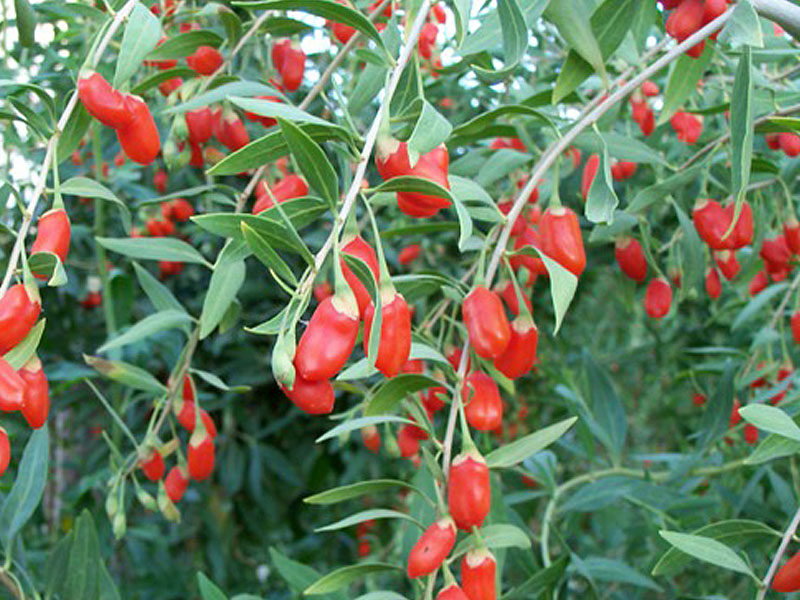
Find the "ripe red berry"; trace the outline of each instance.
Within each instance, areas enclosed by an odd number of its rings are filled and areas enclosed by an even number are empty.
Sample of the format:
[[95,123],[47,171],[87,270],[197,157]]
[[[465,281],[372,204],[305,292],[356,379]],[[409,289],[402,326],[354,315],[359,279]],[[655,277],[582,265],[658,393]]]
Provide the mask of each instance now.
[[0,300],[0,354],[5,354],[25,338],[38,319],[41,309],[41,304],[38,290],[34,285],[15,284],[9,288]]
[[485,460],[476,449],[455,456],[450,467],[448,487],[448,509],[458,528],[462,530],[470,530],[475,526],[480,527],[489,511],[491,500],[491,491],[489,471]]
[[704,405],[707,400],[706,396],[704,394],[695,392],[692,396],[692,401],[693,405],[698,406],[700,406]]
[[792,253],[796,255],[800,254],[800,223],[794,215],[791,215],[783,225],[784,235],[786,242]]
[[648,316],[652,318],[661,318],[667,315],[670,309],[672,298],[672,290],[668,281],[662,277],[651,280],[647,287],[645,298],[645,310]]
[[420,442],[420,438],[414,430],[417,429],[415,426],[405,425],[398,430],[397,437],[397,441],[401,456],[405,458],[410,458],[418,454]]
[[[695,115],[681,111],[677,111],[670,121],[670,122],[677,135],[678,140],[687,144],[693,144],[697,142],[702,132],[702,121]],[[696,0],[687,0],[691,2]]]
[[7,432],[1,425],[0,428],[0,477],[4,474],[7,469],[10,462],[11,452],[10,444]]
[[381,440],[379,432],[376,426],[372,425],[368,425],[368,426],[361,428],[362,439],[365,447],[373,453],[378,453],[381,445]]
[[644,95],[648,97],[657,96],[660,92],[658,85],[654,81],[647,80],[641,85],[641,90]]
[[200,75],[211,75],[222,65],[223,61],[222,55],[216,48],[209,46],[199,46],[192,54],[186,57],[186,62],[188,67]]
[[418,540],[409,554],[407,565],[407,573],[409,578],[423,577],[432,573],[440,566],[450,553],[455,544],[457,533],[456,527],[453,521],[449,516],[445,516],[430,525]]
[[[380,272],[376,252],[359,234],[342,245],[341,253],[353,256],[365,262],[372,272],[375,279],[379,284],[379,276]],[[363,317],[367,308],[371,302],[371,298],[369,293],[364,285],[347,265],[342,257],[340,263],[343,274],[355,297],[358,305],[359,315]]]
[[[386,294],[382,299],[380,338],[375,366],[385,377],[390,378],[398,374],[403,366],[407,362],[411,346],[411,314],[407,303],[401,294],[394,291],[393,295]],[[371,301],[364,315],[364,326],[363,343],[364,353],[368,355],[375,310],[374,305]]]
[[493,431],[502,425],[503,405],[498,386],[491,377],[479,371],[474,371],[466,378],[462,390],[462,402],[465,408],[465,416],[470,426],[479,431]]
[[155,448],[151,448],[140,458],[139,465],[146,478],[152,481],[159,481],[164,474],[165,468],[163,457],[159,451]]
[[413,244],[403,248],[400,252],[398,256],[398,260],[400,264],[407,265],[415,261],[419,257],[421,250],[420,244]]
[[600,159],[599,155],[593,154],[588,158],[583,170],[581,184],[581,192],[584,200],[588,199],[589,192],[597,173],[599,167]]
[[731,280],[736,277],[740,270],[740,266],[735,251],[731,250],[724,250],[715,253],[715,260],[717,265],[724,276],[727,280]]
[[189,476],[196,481],[201,481],[209,477],[213,471],[214,466],[215,454],[214,443],[212,437],[206,432],[198,429],[195,430],[190,438],[187,453]]
[[714,300],[718,299],[722,292],[722,288],[719,273],[715,268],[709,267],[706,272],[705,281],[705,289],[710,298]]
[[295,174],[289,174],[279,181],[273,187],[268,189],[266,185],[262,180],[256,187],[256,202],[253,208],[253,213],[258,214],[274,206],[273,198],[280,203],[290,199],[297,198],[308,195],[309,189],[305,179]]
[[443,589],[442,589],[436,597],[436,600],[471,600],[458,585],[455,583]]
[[647,271],[647,262],[640,242],[634,238],[630,237],[619,237],[615,244],[615,257],[620,268],[626,276],[635,281],[641,283],[646,279]]
[[780,147],[787,156],[794,157],[800,155],[800,138],[797,134],[786,132],[779,133],[779,139]]
[[496,600],[497,596],[496,585],[496,560],[488,549],[470,550],[462,559],[461,567],[462,586],[469,600]]
[[48,381],[38,357],[34,355],[18,372],[25,385],[21,412],[30,427],[34,429],[40,429],[46,422],[50,409],[49,386]]
[[791,317],[790,322],[792,333],[794,340],[797,344],[800,344],[800,310],[793,312]]
[[787,561],[777,572],[772,582],[771,587],[774,591],[786,593],[792,592],[800,590],[800,551]]
[[511,339],[504,353],[494,360],[494,366],[509,379],[516,379],[530,372],[536,361],[538,341],[538,330],[531,317],[524,315],[519,315],[511,322]]
[[299,375],[307,381],[317,381],[330,379],[338,373],[352,354],[359,328],[358,309],[355,301],[352,297],[335,295],[321,302],[314,312],[311,319],[298,344],[294,359],[294,364]]
[[768,284],[768,276],[765,270],[761,270],[752,278],[749,284],[749,293],[751,296],[755,296],[766,288]]
[[21,377],[4,358],[0,357],[0,411],[9,412],[21,410],[24,405],[25,382]]
[[189,473],[182,467],[176,465],[171,468],[166,477],[164,485],[168,496],[173,503],[179,502],[182,498],[189,484]]
[[48,211],[39,217],[37,224],[37,234],[31,249],[31,255],[40,252],[50,252],[58,256],[62,263],[66,261],[70,246],[71,234],[71,226],[69,218],[66,212],[62,207]]
[[145,102],[136,96],[126,95],[124,99],[125,108],[132,117],[127,123],[116,129],[117,137],[120,144],[127,157],[135,162],[145,165],[151,164],[161,150],[158,130],[149,108]]
[[184,114],[188,131],[188,137],[191,144],[204,144],[213,136],[214,119],[212,111],[208,106],[194,110],[188,111]]
[[128,125],[131,121],[133,116],[125,102],[125,95],[112,87],[100,73],[94,72],[88,75],[82,76],[78,81],[78,95],[87,112],[106,126],[116,129]]
[[586,257],[578,218],[574,211],[566,207],[549,207],[543,215],[540,224],[542,249],[544,253],[578,277],[582,274],[586,266]]
[[226,146],[230,151],[235,151],[247,145],[250,141],[250,137],[244,124],[240,118],[234,112],[226,112],[221,118],[215,134],[219,142]]
[[166,192],[168,180],[168,174],[162,168],[156,171],[153,177],[153,184],[158,193],[164,195]]
[[468,331],[470,343],[479,356],[491,359],[498,357],[504,352],[511,338],[511,329],[501,300],[498,295],[482,285],[477,285],[463,301],[462,309],[463,319]]
[[303,379],[301,375],[297,372],[291,391],[284,386],[281,388],[285,395],[299,408],[308,414],[314,415],[323,414],[328,414],[333,411],[334,401],[334,390],[329,380],[310,381]]
[[744,439],[747,444],[752,445],[758,441],[759,433],[758,429],[752,424],[747,424],[744,428]]

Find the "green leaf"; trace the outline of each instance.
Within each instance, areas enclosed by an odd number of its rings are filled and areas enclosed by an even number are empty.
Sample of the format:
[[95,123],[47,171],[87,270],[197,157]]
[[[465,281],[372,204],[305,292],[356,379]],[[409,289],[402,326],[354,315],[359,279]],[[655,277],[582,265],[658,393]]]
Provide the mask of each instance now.
[[[274,548],[270,548],[270,556],[275,567],[288,584],[291,589],[297,594],[301,594],[307,587],[320,578],[320,574],[312,568],[301,563],[291,560]],[[344,594],[339,593],[329,596],[330,600],[347,600]]]
[[280,102],[257,98],[247,98],[232,96],[227,99],[244,110],[261,116],[279,118],[293,122],[315,123],[320,125],[327,126],[328,122],[291,105]]
[[610,171],[610,164],[607,147],[604,141],[600,138],[602,151],[600,155],[600,161],[597,173],[590,187],[585,207],[585,215],[588,220],[594,223],[612,223],[619,201],[613,188]]
[[77,149],[81,141],[85,136],[93,119],[79,101],[73,110],[61,135],[58,140],[57,149],[58,162],[60,163],[70,158],[73,151]]
[[[584,9],[583,3],[579,0],[559,0],[555,2],[550,2],[544,13],[546,18],[556,26],[560,34],[570,47],[594,69],[605,81],[607,77],[602,53],[590,25],[589,16]],[[554,97],[554,102],[558,101]]]
[[528,44],[528,31],[525,19],[519,4],[518,0],[498,0],[497,7],[502,36],[504,60],[504,66],[498,70],[481,68],[478,64],[473,64],[473,69],[478,75],[495,80],[501,79],[512,72],[525,54]]
[[246,385],[230,386],[223,381],[220,377],[212,373],[199,369],[192,368],[191,372],[199,377],[204,381],[215,388],[226,392],[243,393],[248,391],[252,388]]
[[403,481],[387,479],[378,479],[376,480],[369,480],[330,489],[325,491],[305,498],[304,502],[308,504],[319,504],[324,505],[337,503],[366,495],[374,494],[389,490],[394,490],[401,488],[417,491],[415,487]]
[[701,437],[698,445],[703,448],[707,448],[712,443],[716,441],[728,430],[731,411],[733,406],[734,394],[734,377],[736,370],[736,366],[732,359],[726,359],[722,376],[717,379],[713,394],[706,406],[700,425]]
[[411,176],[399,176],[386,181],[371,190],[373,193],[396,192],[400,191],[420,193],[447,199],[453,202],[453,197],[449,190],[430,180],[419,177]]
[[[595,9],[590,18],[591,29],[597,41],[603,60],[608,60],[620,45],[632,24],[631,15],[635,9],[634,0],[606,0]],[[553,102],[558,103],[576,89],[593,71],[592,65],[587,61],[575,50],[570,50],[560,70],[553,93]]]
[[111,202],[120,212],[125,231],[129,232],[131,228],[131,214],[126,204],[115,195],[112,191],[102,184],[94,180],[84,177],[73,177],[60,185],[60,193],[63,195],[71,195],[79,197],[95,198]]
[[244,245],[242,241],[229,240],[221,252],[214,267],[208,289],[205,295],[200,320],[200,328],[199,339],[204,339],[217,327],[245,281],[246,270],[244,261],[236,255]]
[[760,442],[758,446],[749,457],[745,458],[745,464],[752,465],[757,465],[779,458],[800,454],[800,443],[790,439],[774,434],[770,434]]
[[754,404],[740,408],[739,413],[745,420],[762,430],[772,433],[800,442],[800,427],[781,409],[777,407],[761,404]]
[[411,136],[408,140],[408,147],[410,151],[414,151],[420,154],[424,154],[434,149],[447,140],[450,135],[453,128],[449,121],[443,116],[427,101],[423,101],[423,106],[416,124]]
[[270,245],[266,238],[257,232],[245,222],[241,222],[241,226],[244,239],[248,246],[256,257],[269,269],[284,280],[294,286],[298,283],[291,269]]
[[[693,532],[694,535],[701,536],[730,544],[742,544],[756,539],[780,537],[780,533],[760,522],[749,520],[728,520],[707,525]],[[691,557],[677,548],[671,548],[662,556],[652,571],[652,575],[671,577],[683,571],[686,564],[690,563]]]
[[705,271],[704,248],[701,240],[692,221],[680,207],[673,201],[673,206],[678,218],[683,235],[680,244],[683,285],[688,289],[694,287],[699,295],[704,293],[704,279]]
[[[281,131],[275,131],[253,141],[242,148],[228,155],[207,172],[212,175],[234,175],[252,168],[257,168],[288,154],[289,149]],[[349,143],[351,139],[350,133],[338,126],[329,124],[325,126],[314,123],[303,123],[299,127],[317,143],[335,139]]]
[[785,282],[781,282],[772,284],[766,289],[750,299],[744,307],[736,316],[731,326],[731,331],[736,331],[756,316],[763,314],[763,309],[770,301],[784,293],[787,289],[789,284]]
[[645,143],[622,134],[611,132],[602,132],[599,137],[593,132],[584,132],[576,138],[575,145],[589,153],[601,154],[603,150],[603,143],[607,147],[609,155],[617,159],[640,163],[659,164],[667,164],[662,156]]
[[46,320],[41,318],[30,331],[26,337],[13,348],[6,353],[3,357],[14,370],[20,370],[28,361],[35,354],[45,328]]
[[271,10],[295,10],[309,13],[339,23],[352,27],[374,41],[381,49],[386,50],[379,33],[372,22],[360,12],[349,7],[329,0],[268,0],[266,1],[233,1],[234,5],[251,11],[260,9]]
[[281,93],[273,87],[262,83],[247,81],[237,81],[224,84],[191,98],[187,101],[165,110],[163,114],[181,113],[225,101],[229,99],[237,103],[251,97],[256,96],[268,95],[278,97],[282,97]]
[[494,450],[486,456],[486,460],[489,468],[508,468],[515,465],[550,445],[561,437],[577,421],[577,417],[571,417],[537,431]]
[[503,595],[503,600],[529,600],[540,597],[542,593],[555,587],[561,580],[568,564],[570,560],[570,556],[563,556],[554,562],[548,567],[539,570],[522,584]]
[[168,389],[148,372],[131,364],[120,361],[111,361],[103,359],[99,357],[84,355],[85,362],[104,376],[131,388],[138,389],[158,394],[165,393]]
[[198,586],[202,600],[227,600],[227,596],[223,593],[221,589],[217,586],[201,572],[197,572],[197,578]]
[[125,255],[135,259],[150,260],[184,262],[202,264],[209,266],[200,253],[187,243],[177,238],[115,238],[97,237],[96,241],[102,246],[110,251]]
[[217,48],[223,43],[223,38],[214,32],[207,30],[194,30],[175,35],[169,38],[163,43],[154,48],[147,56],[147,60],[159,61],[184,58],[194,53],[196,49],[202,46],[209,46]]
[[546,255],[537,248],[531,248],[527,247],[520,250],[519,253],[536,256],[532,253],[536,252],[542,260],[548,272],[550,284],[550,289],[552,302],[555,314],[555,324],[553,336],[557,334],[563,321],[565,315],[571,303],[577,288],[578,279],[574,274]]
[[471,0],[453,0],[452,2],[456,23],[456,42],[458,46],[462,45],[469,28],[469,23],[471,15],[472,4]]
[[322,577],[304,591],[304,595],[315,595],[333,592],[340,590],[348,586],[353,582],[373,574],[391,572],[397,572],[401,570],[397,565],[384,563],[359,563],[361,564],[342,567]]
[[62,584],[60,597],[67,598],[79,598],[83,600],[99,600],[100,572],[100,555],[99,544],[95,527],[92,517],[88,510],[84,509],[77,520],[73,532],[73,537],[69,553],[66,577]]
[[654,581],[650,578],[640,573],[632,567],[622,561],[601,557],[589,557],[582,560],[582,569],[586,571],[593,580],[611,583],[619,583],[628,584],[656,591],[663,591],[661,587]]
[[315,532],[333,531],[350,527],[366,521],[384,519],[397,519],[406,520],[417,525],[421,530],[425,527],[416,519],[405,513],[393,510],[383,509],[370,509],[355,514],[328,525],[316,528]]
[[[132,86],[131,93],[142,96],[162,83],[171,79],[176,78],[190,79],[198,77],[198,73],[187,67],[179,66],[174,68],[165,70],[159,70],[148,77],[142,79]],[[170,109],[168,109],[162,114],[166,114]]]
[[47,479],[49,458],[49,429],[45,426],[32,433],[26,446],[18,467],[18,473],[10,492],[6,497],[0,512],[0,537],[6,552],[10,552],[12,548],[12,543],[16,535],[30,518],[40,503]]
[[503,178],[510,173],[529,163],[531,159],[530,155],[506,148],[494,152],[482,165],[475,179],[477,183],[485,188]]
[[734,82],[730,113],[731,127],[733,196],[736,202],[735,214],[731,224],[731,231],[739,215],[749,182],[753,147],[753,84],[751,76],[751,53],[749,47],[745,47],[740,58]]
[[349,419],[326,432],[315,440],[316,444],[324,441],[345,435],[355,430],[359,430],[365,427],[385,423],[390,423],[415,424],[414,422],[408,419],[401,417],[389,415],[384,416],[364,417]]
[[[460,51],[463,56],[492,50],[499,46],[503,39],[499,15],[499,7],[488,12],[478,28],[468,35],[461,47]],[[547,6],[550,0],[521,0],[519,4],[528,27],[534,27]],[[464,23],[465,29],[468,29],[468,18]]]
[[699,58],[695,59],[684,54],[676,61],[672,65],[664,94],[664,104],[656,124],[661,125],[667,122],[683,105],[695,90],[697,83],[708,67],[714,53],[712,47],[708,47]]
[[20,44],[25,47],[30,48],[34,46],[35,42],[36,13],[28,0],[14,0],[14,6],[16,18],[16,25]]
[[162,36],[162,29],[159,19],[147,8],[141,2],[137,2],[127,21],[124,32],[112,85],[115,89],[122,87],[140,67],[146,55],[155,48]]
[[441,382],[429,376],[417,374],[401,374],[382,383],[369,401],[365,412],[365,416],[371,416],[388,413],[396,410],[397,406],[406,396],[430,387],[440,386]]
[[527,533],[522,530],[518,527],[510,524],[492,524],[481,527],[480,536],[480,540],[473,534],[463,539],[456,547],[452,553],[451,557],[454,558],[461,556],[473,548],[477,548],[482,545],[489,549],[506,548],[512,547],[517,548],[526,549],[531,547],[531,540]]
[[179,328],[191,323],[192,319],[185,311],[172,309],[158,312],[143,319],[124,332],[103,344],[97,351],[104,352],[143,340],[163,331]]
[[584,362],[589,393],[591,401],[591,411],[595,422],[602,432],[601,441],[607,446],[615,461],[619,460],[624,446],[627,433],[627,421],[624,404],[617,393],[609,373],[603,369],[587,354]]
[[465,252],[473,233],[473,222],[469,212],[460,199],[453,197],[453,204],[458,218],[460,233],[458,243],[458,247],[461,252]]
[[317,191],[328,202],[331,207],[335,206],[338,201],[339,193],[338,178],[336,172],[321,147],[307,134],[301,129],[289,121],[278,118],[278,122],[289,149],[295,159],[299,169],[306,179],[312,189]]
[[134,261],[132,263],[138,280],[140,285],[156,311],[178,311],[187,312],[182,305],[167,287],[146,270]]
[[670,195],[674,195],[678,192],[680,187],[691,184],[696,182],[701,171],[708,166],[704,163],[699,163],[655,183],[639,191],[627,207],[626,212],[633,214],[642,213],[652,205]]
[[42,251],[33,254],[29,257],[28,266],[33,274],[44,277],[48,279],[47,285],[51,287],[58,287],[66,284],[68,280],[64,267],[59,256],[54,253],[47,251]]
[[199,17],[212,16],[218,17],[222,21],[226,34],[227,42],[229,47],[235,47],[242,35],[243,29],[241,21],[237,14],[228,7],[222,4],[214,2],[211,2],[206,4],[198,14]]
[[739,0],[734,7],[733,13],[721,31],[719,37],[719,42],[728,44],[734,49],[742,47],[753,47],[764,48],[764,42],[759,17],[750,0]]
[[662,530],[658,533],[668,542],[681,551],[702,561],[727,569],[748,575],[756,579],[750,568],[744,560],[726,545],[712,538]]

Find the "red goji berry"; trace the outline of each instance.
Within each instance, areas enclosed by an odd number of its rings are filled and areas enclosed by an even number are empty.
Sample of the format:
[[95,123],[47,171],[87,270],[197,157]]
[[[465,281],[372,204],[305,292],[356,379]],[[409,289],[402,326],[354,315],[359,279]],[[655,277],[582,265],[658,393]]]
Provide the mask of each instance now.
[[[341,249],[341,253],[356,257],[366,263],[372,272],[376,282],[380,283],[380,269],[375,251],[359,234],[344,243]],[[356,299],[360,317],[364,315],[367,308],[371,302],[371,298],[369,293],[364,285],[347,265],[343,258],[340,258],[340,264],[342,272]]]
[[491,491],[489,471],[485,460],[475,448],[460,454],[454,458],[450,467],[448,489],[448,509],[458,528],[462,530],[470,530],[475,526],[480,527],[489,511],[491,500]]
[[577,216],[571,209],[562,206],[548,208],[544,213],[540,222],[541,243],[543,252],[562,266],[577,276],[581,275],[586,265],[586,257],[580,227]]
[[41,304],[38,289],[33,285],[15,284],[9,288],[0,300],[0,354],[5,354],[14,347],[26,337],[38,319],[41,309]]
[[186,469],[176,465],[171,468],[166,477],[164,485],[167,495],[173,503],[179,502],[182,498],[189,485],[189,474]]
[[453,519],[446,515],[430,525],[414,545],[408,557],[407,568],[408,577],[413,579],[426,576],[438,569],[450,553],[456,541],[457,531]]
[[470,600],[496,600],[497,595],[496,588],[496,561],[492,553],[487,549],[469,550],[461,560],[461,571],[462,585],[465,593]]
[[501,300],[498,295],[482,285],[477,285],[463,301],[462,309],[463,319],[468,331],[470,343],[479,356],[491,359],[498,357],[504,352],[509,343],[511,336],[511,329]]
[[[398,374],[403,366],[407,362],[411,345],[411,316],[408,305],[401,294],[394,291],[393,295],[386,294],[382,297],[380,337],[377,356],[375,360],[375,366],[386,378],[391,378]],[[372,326],[375,314],[375,306],[371,301],[364,314],[363,346],[365,354],[369,353]]]
[[62,207],[48,211],[39,217],[37,224],[37,234],[31,249],[31,255],[40,252],[50,252],[58,256],[62,263],[66,261],[70,246],[71,232],[71,226],[69,218],[66,212]]
[[651,280],[647,287],[644,303],[646,314],[652,318],[661,318],[667,315],[670,309],[672,298],[672,290],[668,281],[662,277]]
[[161,148],[158,130],[149,108],[145,102],[136,96],[125,95],[125,106],[131,117],[129,121],[116,129],[117,137],[120,144],[127,157],[140,164],[148,165],[155,159]]
[[5,429],[0,425],[0,478],[5,472],[9,466],[11,455],[11,450],[8,435]]
[[538,341],[538,330],[531,317],[524,315],[519,315],[511,322],[511,337],[505,352],[494,360],[494,366],[509,379],[516,379],[530,372],[536,361]]
[[445,588],[440,591],[436,597],[436,600],[471,600],[458,585],[454,583]]
[[223,58],[219,51],[212,46],[200,46],[190,55],[186,57],[186,62],[188,67],[201,75],[211,75],[223,64]]
[[46,422],[50,409],[49,386],[48,381],[38,357],[34,355],[18,372],[25,385],[21,412],[31,429],[40,429]]
[[772,582],[771,587],[774,591],[787,593],[800,590],[800,551],[787,561],[777,572]]
[[297,372],[291,391],[283,385],[281,388],[285,395],[291,400],[293,404],[306,413],[311,415],[328,414],[333,411],[334,403],[334,390],[329,380],[308,381]]
[[128,125],[134,117],[125,101],[125,95],[112,87],[99,72],[91,72],[80,77],[77,85],[79,98],[89,114],[105,125],[117,129]]
[[188,467],[188,471],[191,478],[196,481],[201,481],[209,477],[213,471],[215,458],[215,451],[213,439],[207,432],[198,429],[192,433],[189,441],[187,453]]
[[16,372],[4,358],[0,357],[0,411],[7,412],[17,411],[22,409],[24,405],[25,383],[21,376]]
[[151,481],[156,481],[160,480],[164,473],[165,469],[165,465],[162,454],[156,448],[150,448],[140,459],[139,466],[147,479]]
[[503,406],[498,386],[491,377],[479,371],[474,371],[465,379],[462,391],[462,402],[464,406],[466,419],[470,426],[479,431],[491,431],[496,429],[502,424]]

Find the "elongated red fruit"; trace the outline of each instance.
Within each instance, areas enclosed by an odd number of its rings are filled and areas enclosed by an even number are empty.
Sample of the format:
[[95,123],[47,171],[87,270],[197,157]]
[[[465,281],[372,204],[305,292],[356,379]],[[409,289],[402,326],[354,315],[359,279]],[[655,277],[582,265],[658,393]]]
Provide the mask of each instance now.
[[727,280],[731,280],[736,277],[740,270],[740,266],[735,251],[731,250],[725,250],[715,253],[715,260],[717,265],[724,276]]
[[156,481],[160,480],[164,473],[165,469],[165,465],[162,454],[156,448],[150,448],[148,452],[140,459],[139,465],[146,478],[152,481]]
[[161,148],[158,130],[149,108],[143,100],[135,96],[125,95],[125,105],[132,117],[130,121],[116,130],[119,143],[128,158],[140,164],[147,165],[153,162]]
[[10,444],[7,432],[1,425],[0,428],[0,477],[4,474],[7,469],[10,462],[11,454]]
[[317,381],[330,379],[338,373],[352,354],[359,328],[358,310],[354,298],[334,295],[319,304],[299,342],[294,359],[294,364],[299,375],[304,379],[310,381]]
[[581,192],[585,201],[588,197],[589,191],[596,176],[599,166],[600,159],[598,154],[593,154],[588,158],[583,170],[581,185]]
[[706,272],[705,281],[705,288],[708,295],[714,300],[718,299],[722,292],[721,281],[718,270],[712,267],[709,267]]
[[647,262],[640,242],[634,238],[628,237],[622,237],[617,239],[615,246],[615,257],[620,268],[626,276],[635,281],[641,283],[646,279],[647,271]]
[[185,118],[188,131],[188,135],[190,143],[195,144],[204,144],[213,136],[213,115],[209,106],[185,112]]
[[538,341],[538,330],[531,317],[524,315],[520,315],[511,322],[511,339],[504,353],[494,360],[494,366],[509,379],[516,379],[525,375],[532,369],[536,361]]
[[377,454],[380,450],[381,442],[380,434],[377,428],[373,424],[365,427],[361,428],[361,436],[365,447],[370,451]]
[[[513,269],[517,270],[521,268],[526,268],[534,278],[539,275],[547,276],[548,272],[543,261],[537,253],[532,255],[522,254],[510,257],[510,263]],[[537,248],[543,251],[541,236],[539,232],[534,228],[527,225],[514,241],[514,250],[517,251],[525,247]]]
[[542,242],[542,249],[544,253],[577,276],[581,275],[586,266],[586,257],[580,227],[577,216],[574,211],[566,207],[561,206],[548,208],[543,215],[539,225]]
[[471,600],[457,584],[453,584],[443,589],[442,589],[436,597],[436,600]]
[[192,54],[186,57],[186,62],[188,67],[201,75],[212,75],[222,64],[223,60],[222,56],[216,48],[209,46],[199,46]]
[[792,592],[800,590],[800,552],[798,552],[787,561],[777,572],[772,582],[771,587],[774,591],[786,593]]
[[165,490],[168,496],[173,503],[179,502],[182,498],[189,485],[189,474],[186,469],[176,465],[171,468],[165,479]]
[[[380,271],[376,254],[374,250],[359,234],[345,243],[342,248],[341,252],[357,258],[365,262],[372,272],[376,282],[379,282]],[[343,274],[355,297],[358,305],[359,315],[363,317],[367,308],[371,302],[371,298],[369,293],[364,285],[347,265],[342,257],[340,263]]]
[[479,356],[491,359],[498,357],[504,352],[509,343],[511,336],[510,326],[501,300],[498,295],[482,285],[477,285],[463,301],[462,310],[463,318],[469,334],[470,343]]
[[215,451],[213,439],[207,432],[197,429],[190,438],[187,453],[189,476],[196,481],[201,481],[209,477],[213,471],[215,458]]
[[63,208],[49,210],[41,216],[37,223],[37,235],[31,249],[32,254],[39,252],[50,252],[57,255],[63,264],[66,260],[70,248],[71,228],[69,217]]
[[[520,313],[520,308],[519,299],[513,284],[511,281],[506,280],[498,284],[495,289],[496,293],[498,293],[505,303],[511,313],[516,316]],[[533,312],[532,303],[528,295],[523,292],[521,295],[529,313]]]
[[488,549],[470,550],[462,559],[461,568],[462,586],[469,600],[496,600],[497,596],[496,585],[496,560]]
[[274,206],[274,200],[280,203],[290,199],[302,197],[307,195],[309,190],[307,183],[302,177],[294,174],[289,174],[269,189],[263,181],[256,186],[256,202],[253,208],[253,213],[258,214]]
[[407,569],[408,577],[412,579],[428,575],[436,570],[450,553],[456,541],[457,532],[455,524],[450,516],[445,516],[430,525],[415,544],[408,557]]
[[492,378],[486,374],[479,371],[474,371],[466,378],[462,391],[462,401],[465,407],[465,416],[470,426],[479,431],[493,431],[502,425],[503,405],[498,386]]
[[419,244],[413,244],[403,248],[400,252],[398,256],[398,260],[400,264],[407,265],[411,263],[416,260],[420,256],[421,248]]
[[292,390],[288,390],[286,387],[282,386],[282,392],[299,408],[310,415],[328,414],[333,411],[335,397],[333,388],[329,380],[309,381],[305,380],[298,374],[296,374]]
[[41,304],[38,290],[34,285],[14,284],[0,300],[0,354],[4,354],[10,350],[26,337],[38,319],[41,309]]
[[462,530],[470,530],[475,526],[481,526],[490,509],[491,493],[489,470],[485,460],[476,449],[460,454],[452,461],[448,486],[448,509],[458,528]]
[[670,309],[672,298],[672,290],[667,280],[660,277],[651,280],[647,288],[645,298],[645,310],[648,316],[652,318],[661,318],[667,315]]
[[793,214],[783,225],[784,236],[786,240],[786,242],[793,254],[797,255],[800,254],[800,223]]
[[[382,298],[380,338],[375,366],[385,377],[390,378],[398,374],[403,366],[407,361],[410,353],[411,339],[411,314],[407,303],[401,294],[394,291],[394,295]],[[371,302],[364,315],[364,329],[363,346],[365,354],[369,354],[369,345],[375,312],[375,305]]]
[[21,410],[24,404],[25,383],[21,377],[4,358],[0,357],[0,411],[7,412]]
[[46,422],[50,409],[49,386],[48,381],[38,357],[34,355],[18,372],[25,385],[21,411],[29,426],[34,429],[40,429]]
[[125,95],[112,87],[101,74],[95,72],[83,77],[78,80],[78,95],[87,112],[106,126],[116,129],[125,126],[132,121],[133,116],[125,102]]
[[800,311],[795,311],[792,315],[790,321],[791,329],[793,336],[794,341],[798,344],[800,344]]

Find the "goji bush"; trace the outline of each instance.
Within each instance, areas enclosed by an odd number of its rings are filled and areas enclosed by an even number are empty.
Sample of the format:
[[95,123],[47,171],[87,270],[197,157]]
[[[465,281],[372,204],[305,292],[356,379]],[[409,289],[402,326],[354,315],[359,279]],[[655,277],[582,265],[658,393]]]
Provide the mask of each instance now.
[[2,131],[0,345],[0,597],[78,600],[125,598],[439,600],[614,598],[763,598],[800,591],[800,426],[800,388],[794,368],[800,338],[800,230],[795,203],[800,157],[800,6],[788,0],[452,0],[15,1],[3,4],[0,81]]

